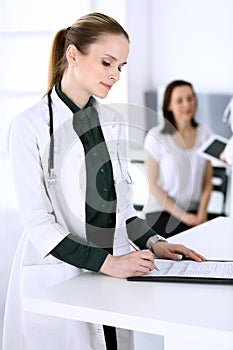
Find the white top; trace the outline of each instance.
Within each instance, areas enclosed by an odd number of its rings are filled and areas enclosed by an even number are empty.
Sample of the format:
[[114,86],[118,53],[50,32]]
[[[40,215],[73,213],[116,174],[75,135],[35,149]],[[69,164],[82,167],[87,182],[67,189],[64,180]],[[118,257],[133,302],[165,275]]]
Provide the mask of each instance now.
[[[197,210],[201,194],[203,178],[207,161],[197,154],[197,149],[209,138],[212,133],[210,129],[202,125],[198,125],[196,140],[194,147],[190,149],[180,148],[175,142],[173,138],[170,134],[165,134],[161,132],[161,126],[152,128],[146,136],[144,146],[149,155],[155,159],[159,164],[159,173],[158,184],[167,195],[177,203],[181,207],[185,210]],[[146,213],[163,210],[161,206],[153,195],[150,194],[147,203],[143,209],[143,213]]]

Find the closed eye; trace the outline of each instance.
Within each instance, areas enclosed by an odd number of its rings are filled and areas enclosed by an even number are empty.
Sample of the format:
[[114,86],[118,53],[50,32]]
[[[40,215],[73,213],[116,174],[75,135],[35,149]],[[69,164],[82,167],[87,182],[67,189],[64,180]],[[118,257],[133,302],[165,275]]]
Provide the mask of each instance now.
[[[103,66],[108,67],[110,67],[111,66],[111,62],[109,62],[105,60],[102,61]],[[123,64],[118,67],[118,71],[121,72],[122,71],[122,67],[127,63],[125,63]]]
[[111,63],[104,60],[103,59],[102,64],[107,67],[112,65],[111,64]]

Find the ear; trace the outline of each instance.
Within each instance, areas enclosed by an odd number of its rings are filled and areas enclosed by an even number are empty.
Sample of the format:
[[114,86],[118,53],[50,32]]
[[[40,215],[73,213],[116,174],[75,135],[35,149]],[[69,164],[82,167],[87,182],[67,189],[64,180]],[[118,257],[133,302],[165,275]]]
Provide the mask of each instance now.
[[70,45],[69,45],[66,51],[66,56],[67,60],[71,66],[73,66],[77,64],[78,51],[74,44]]

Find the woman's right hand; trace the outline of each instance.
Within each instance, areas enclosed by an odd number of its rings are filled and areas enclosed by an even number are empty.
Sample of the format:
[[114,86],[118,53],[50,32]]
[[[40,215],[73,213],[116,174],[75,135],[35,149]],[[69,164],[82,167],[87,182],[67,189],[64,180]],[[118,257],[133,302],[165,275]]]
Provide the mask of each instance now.
[[121,278],[125,278],[133,276],[141,276],[146,274],[150,271],[154,269],[154,258],[153,254],[149,251],[134,251],[136,252],[131,252],[127,254],[118,256],[114,256],[109,254],[105,260],[100,270],[104,274],[114,277]]
[[222,162],[227,163],[225,156],[224,150],[220,155],[219,157],[221,161],[224,161]]

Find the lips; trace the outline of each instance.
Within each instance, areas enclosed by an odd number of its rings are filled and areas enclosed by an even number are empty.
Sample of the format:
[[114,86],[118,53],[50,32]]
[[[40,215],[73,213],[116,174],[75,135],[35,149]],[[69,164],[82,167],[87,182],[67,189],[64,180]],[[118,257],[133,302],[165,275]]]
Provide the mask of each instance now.
[[110,90],[112,86],[113,85],[104,84],[106,83],[101,82],[101,83],[106,89]]

